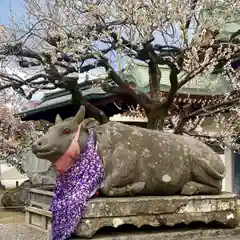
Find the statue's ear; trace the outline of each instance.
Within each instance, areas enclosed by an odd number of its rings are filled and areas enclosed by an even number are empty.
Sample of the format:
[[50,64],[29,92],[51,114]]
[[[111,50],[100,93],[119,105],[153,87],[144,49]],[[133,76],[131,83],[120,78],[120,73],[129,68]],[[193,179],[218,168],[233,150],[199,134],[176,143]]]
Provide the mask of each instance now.
[[99,126],[99,122],[97,121],[93,118],[88,118],[84,120],[83,121],[81,127],[85,130],[86,129],[93,128],[97,126],[98,124]]
[[82,105],[79,110],[75,116],[73,120],[73,122],[79,125],[84,119],[85,117],[85,107]]
[[55,125],[61,123],[63,121],[60,116],[61,115],[57,114],[55,120]]

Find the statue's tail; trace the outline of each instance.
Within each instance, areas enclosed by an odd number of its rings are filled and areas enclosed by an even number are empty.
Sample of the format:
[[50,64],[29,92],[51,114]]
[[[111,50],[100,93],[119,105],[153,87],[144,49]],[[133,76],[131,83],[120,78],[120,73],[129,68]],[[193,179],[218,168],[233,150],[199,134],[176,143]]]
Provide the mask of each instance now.
[[203,158],[199,159],[198,158],[198,162],[197,164],[201,166],[205,171],[208,175],[217,180],[221,180],[225,177],[226,169],[221,159],[220,160],[219,164],[217,168],[215,168],[207,161]]

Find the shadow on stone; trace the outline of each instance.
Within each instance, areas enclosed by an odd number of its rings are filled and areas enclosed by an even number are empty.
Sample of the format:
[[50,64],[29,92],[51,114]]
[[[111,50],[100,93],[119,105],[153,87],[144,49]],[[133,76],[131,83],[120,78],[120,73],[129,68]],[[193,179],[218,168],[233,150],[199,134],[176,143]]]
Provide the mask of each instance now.
[[162,231],[160,232],[177,231],[182,231],[198,229],[203,229],[201,230],[208,229],[224,229],[222,228],[229,229],[223,224],[219,223],[215,221],[214,221],[207,224],[200,222],[193,222],[187,225],[188,224],[178,224],[174,226],[167,226],[163,225],[159,227],[153,227],[148,225],[144,225],[139,228],[135,226],[130,224],[126,224],[118,227],[117,228],[111,227],[104,227],[98,230],[96,234],[97,235],[103,235],[115,233],[129,233],[136,232],[134,233],[149,232],[157,232]]
[[[176,240],[174,239],[200,239],[208,237],[215,236],[221,237],[225,236],[225,237],[233,235],[240,234],[240,228],[230,229],[222,224],[214,221],[208,224],[200,222],[193,222],[188,225],[184,224],[178,224],[172,227],[168,226],[153,227],[145,225],[139,228],[133,225],[129,224],[122,225],[116,228],[110,227],[104,227],[98,230],[95,235],[92,239],[95,240],[108,240],[112,239],[125,240],[133,240],[144,239],[144,235],[147,239],[155,240],[160,239]],[[77,239],[81,240],[86,239],[76,235],[72,235],[71,239]]]

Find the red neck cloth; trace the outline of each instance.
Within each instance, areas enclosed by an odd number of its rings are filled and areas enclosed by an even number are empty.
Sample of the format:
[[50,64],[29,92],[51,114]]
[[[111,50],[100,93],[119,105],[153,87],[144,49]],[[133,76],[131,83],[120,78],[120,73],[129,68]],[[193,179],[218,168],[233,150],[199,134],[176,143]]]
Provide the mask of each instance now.
[[54,164],[57,170],[60,174],[64,174],[74,163],[76,158],[80,155],[80,147],[78,141],[80,133],[81,124],[80,124],[74,138],[71,143],[71,144],[68,149]]

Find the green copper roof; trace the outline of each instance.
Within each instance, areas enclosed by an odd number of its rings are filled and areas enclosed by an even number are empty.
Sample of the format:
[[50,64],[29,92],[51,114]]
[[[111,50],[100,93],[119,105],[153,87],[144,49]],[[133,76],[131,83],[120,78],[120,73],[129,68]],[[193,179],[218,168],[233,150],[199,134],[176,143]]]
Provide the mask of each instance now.
[[[183,86],[178,92],[184,94],[201,95],[221,95],[226,93],[231,90],[229,80],[224,77],[225,76],[214,74],[209,75],[211,76],[198,75],[188,83]],[[136,62],[128,72],[124,76],[125,80],[129,83],[135,83],[137,91],[142,91],[146,93],[150,92],[149,81],[148,68],[147,64],[143,63]],[[160,81],[160,85],[161,91],[168,92],[170,89],[170,83],[169,79],[170,69],[168,66],[160,66],[161,74],[162,76]],[[181,72],[178,77],[181,78]]]
[[[221,29],[219,35],[218,34],[217,39],[222,41],[226,41],[230,40],[231,35],[236,32],[236,31],[240,29],[240,11],[239,9],[237,14],[235,14],[231,15],[230,19],[227,22]],[[240,40],[240,33],[239,35],[235,37]]]
[[[222,41],[226,41],[230,40],[231,35],[236,32],[240,29],[240,8],[236,8],[235,10],[230,13],[232,14],[226,17],[226,9],[232,1],[226,0],[219,4],[217,11],[219,15],[218,17],[220,21],[222,20],[223,25],[220,29],[219,35],[217,37],[218,40]],[[201,12],[203,19],[208,17],[209,15],[211,20],[212,17],[212,14],[216,13],[216,8],[212,9],[205,10]],[[237,34],[239,35],[235,37],[240,40],[240,34]]]
[[[48,93],[43,102],[39,105],[38,106],[28,110],[26,112],[22,112],[18,114],[20,117],[24,117],[26,114],[29,115],[33,115],[39,112],[53,109],[65,106],[71,105],[72,103],[72,98],[70,92],[69,92],[65,90],[62,90],[58,91],[54,91],[51,96],[51,93]],[[108,96],[113,95],[111,94],[107,94],[107,93],[103,91],[101,87],[93,87],[95,88],[91,88],[83,90],[82,89],[82,94],[88,101],[94,99],[94,100],[101,99]]]

